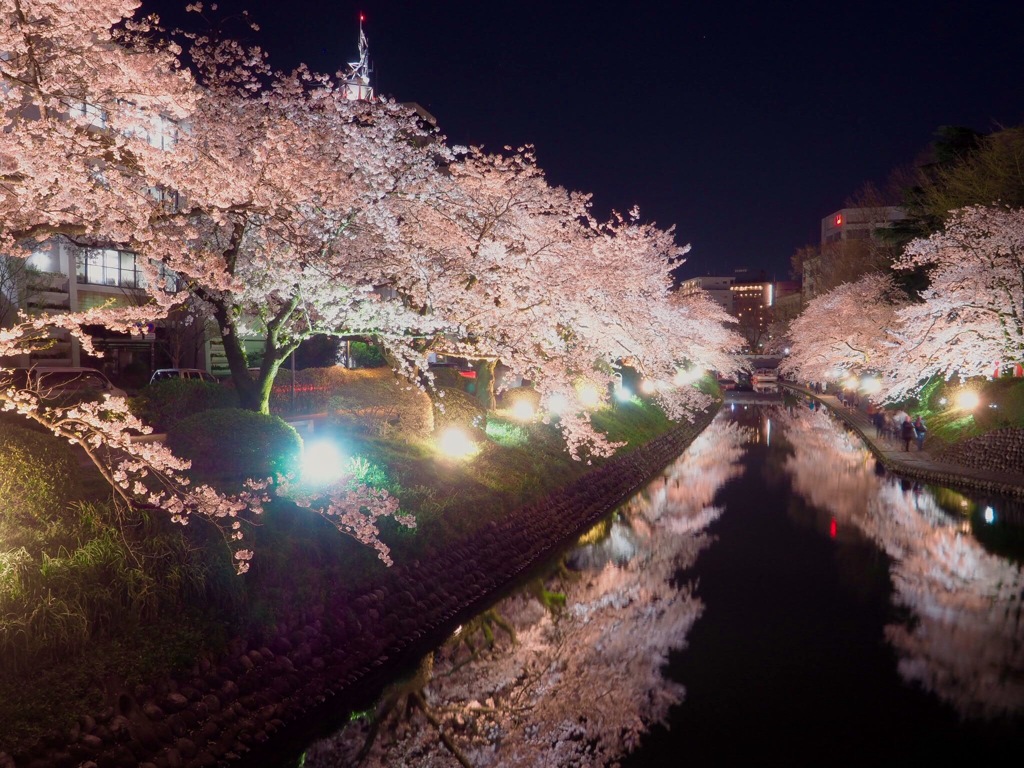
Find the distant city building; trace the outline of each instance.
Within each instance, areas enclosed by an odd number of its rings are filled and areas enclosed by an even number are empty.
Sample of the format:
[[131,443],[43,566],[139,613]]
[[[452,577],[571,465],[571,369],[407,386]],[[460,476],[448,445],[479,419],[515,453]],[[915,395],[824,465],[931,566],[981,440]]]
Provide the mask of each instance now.
[[877,239],[877,230],[892,226],[894,222],[904,219],[906,215],[902,208],[895,206],[878,206],[880,207],[846,208],[834,212],[821,219],[821,244],[835,243],[845,240],[856,240]]
[[866,272],[877,269],[884,256],[881,252],[882,240],[879,233],[906,217],[905,211],[898,206],[877,206],[877,207],[843,208],[822,218],[820,225],[820,245],[816,256],[804,258],[801,277],[804,303],[842,283],[857,279]]
[[737,269],[731,276],[699,276],[682,281],[678,290],[684,296],[704,291],[736,318],[741,330],[753,351],[763,347],[768,340],[770,326],[780,312],[787,317],[795,315],[799,311],[800,301],[800,283],[796,281],[769,281],[764,270]]
[[702,276],[688,279],[682,282],[678,289],[679,293],[684,296],[692,295],[700,291],[704,291],[731,314],[733,313],[733,296],[731,288],[735,280],[733,276]]

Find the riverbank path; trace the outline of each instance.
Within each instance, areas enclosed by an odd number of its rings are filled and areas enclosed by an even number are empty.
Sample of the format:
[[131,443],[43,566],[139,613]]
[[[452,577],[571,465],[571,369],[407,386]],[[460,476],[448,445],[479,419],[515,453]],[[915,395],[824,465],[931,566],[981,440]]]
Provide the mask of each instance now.
[[876,429],[869,416],[862,408],[843,405],[835,395],[820,394],[792,382],[779,382],[792,391],[813,399],[826,406],[860,435],[871,450],[890,469],[896,472],[937,482],[966,485],[1018,497],[1024,497],[1024,474],[984,469],[946,462],[927,449],[919,450],[913,440],[909,451],[903,451],[903,440],[876,436]]

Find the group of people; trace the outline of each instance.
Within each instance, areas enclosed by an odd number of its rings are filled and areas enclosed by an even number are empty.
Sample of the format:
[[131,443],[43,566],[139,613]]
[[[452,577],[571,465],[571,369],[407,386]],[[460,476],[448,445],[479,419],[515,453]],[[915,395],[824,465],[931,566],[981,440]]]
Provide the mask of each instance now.
[[892,412],[879,408],[870,407],[869,412],[876,429],[876,437],[902,440],[904,447],[904,451],[909,451],[911,441],[915,441],[919,450],[923,449],[927,428],[920,414],[913,418],[903,410]]

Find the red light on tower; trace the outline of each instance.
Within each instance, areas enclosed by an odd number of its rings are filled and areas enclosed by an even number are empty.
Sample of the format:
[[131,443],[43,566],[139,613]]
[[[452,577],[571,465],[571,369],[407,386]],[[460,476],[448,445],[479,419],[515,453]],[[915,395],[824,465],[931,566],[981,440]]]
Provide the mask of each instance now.
[[843,218],[842,214],[837,214],[834,220],[835,226],[841,226],[843,222]]

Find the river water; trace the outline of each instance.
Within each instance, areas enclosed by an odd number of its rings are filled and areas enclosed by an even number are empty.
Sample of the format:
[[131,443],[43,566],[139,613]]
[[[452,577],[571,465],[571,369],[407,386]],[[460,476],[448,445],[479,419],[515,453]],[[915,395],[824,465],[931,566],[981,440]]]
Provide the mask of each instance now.
[[726,408],[677,462],[520,591],[454,631],[451,640],[425,659],[417,673],[395,682],[382,696],[375,717],[355,717],[344,730],[308,746],[304,766],[676,766],[704,758],[718,765],[993,765],[1024,756],[1024,532],[1019,505],[911,483],[883,473],[861,443],[823,412],[792,406]]

